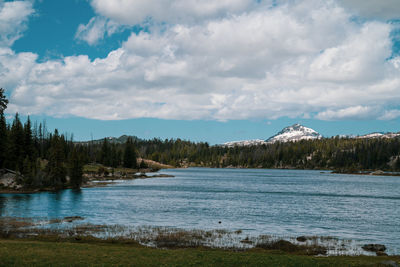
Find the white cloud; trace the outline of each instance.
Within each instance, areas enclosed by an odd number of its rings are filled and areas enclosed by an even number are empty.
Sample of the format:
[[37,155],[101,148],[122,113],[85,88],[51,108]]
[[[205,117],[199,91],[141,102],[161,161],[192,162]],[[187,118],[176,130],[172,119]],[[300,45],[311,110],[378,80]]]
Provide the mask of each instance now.
[[174,0],[170,1],[160,0],[116,0],[112,1],[104,0],[92,0],[91,4],[98,16],[93,17],[86,25],[80,24],[76,33],[76,38],[85,41],[90,45],[94,45],[106,35],[111,35],[125,26],[131,26],[141,24],[146,26],[157,25],[161,23],[181,23],[185,24],[192,23],[198,23],[208,19],[224,17],[238,13],[242,13],[257,7],[258,8],[272,5],[272,0],[264,0],[260,2],[256,0],[200,0]]
[[0,0],[0,87],[12,89],[16,87],[29,73],[34,65],[36,64],[37,55],[30,53],[16,53],[10,49],[14,42],[21,37],[23,32],[26,28],[28,19],[34,12],[31,1],[21,1],[5,2]]
[[14,53],[11,49],[7,48],[0,48],[0,81],[1,87],[5,88],[10,89],[17,87],[19,83],[25,81],[32,70],[32,69],[36,64],[37,55],[32,53]]
[[316,118],[324,120],[332,120],[353,119],[367,119],[371,118],[371,113],[375,111],[375,109],[367,106],[352,106],[354,107],[350,107],[337,110],[328,110],[321,112],[317,114]]
[[397,118],[400,117],[400,110],[395,109],[393,110],[388,110],[383,113],[382,116],[379,117],[380,120],[392,120]]
[[400,19],[400,4],[399,0],[340,0],[341,4],[351,9],[361,16],[366,18],[390,20],[391,19]]
[[75,35],[75,38],[86,41],[89,45],[91,45],[96,44],[99,40],[103,39],[105,31],[106,31],[106,20],[97,17],[93,17],[86,25],[82,24],[79,25],[77,31]]
[[197,21],[202,19],[219,17],[234,13],[247,11],[250,7],[257,4],[257,0],[200,0],[173,0],[169,1],[161,0],[116,0],[112,1],[106,0],[92,0],[91,4],[97,13],[103,16],[125,25],[132,25],[139,24],[148,19],[151,19],[157,22],[170,22],[174,23],[178,22]]
[[27,1],[21,1],[5,2],[0,0],[0,47],[2,46],[4,47],[11,46],[16,40],[20,38],[22,33],[26,28],[26,23],[30,15],[34,13],[31,2]]
[[[74,56],[38,63],[34,54],[17,54],[8,49],[0,53],[0,62],[7,62],[0,71],[0,84],[7,83],[13,90],[9,112],[40,113],[56,116],[72,115],[98,119],[121,119],[147,117],[174,119],[206,119],[221,120],[259,118],[272,119],[285,116],[294,117],[312,116],[322,120],[384,118],[397,116],[395,111],[385,111],[387,106],[396,107],[400,100],[400,58],[386,60],[391,54],[391,24],[375,21],[362,23],[352,20],[353,14],[332,1],[306,0],[286,3],[273,7],[264,6],[257,9],[241,10],[237,8],[233,11],[225,6],[224,11],[204,11],[206,15],[195,15],[194,11],[189,12],[196,20],[152,27],[150,32],[132,33],[119,49],[110,52],[106,58],[91,60],[86,56]],[[101,21],[94,20],[81,27],[83,36],[90,42],[95,42],[103,37],[94,28],[104,29],[107,20]],[[92,1],[103,4],[110,3],[109,12],[116,8],[113,1]],[[124,5],[121,1],[121,13],[125,13]],[[118,19],[108,14],[108,19]]]
[[86,42],[90,45],[94,45],[96,44],[106,36],[104,35],[110,36],[116,32],[117,32],[124,27],[116,23],[111,20],[101,17],[96,16],[92,18],[86,25],[82,24],[79,25],[76,33],[75,38]]

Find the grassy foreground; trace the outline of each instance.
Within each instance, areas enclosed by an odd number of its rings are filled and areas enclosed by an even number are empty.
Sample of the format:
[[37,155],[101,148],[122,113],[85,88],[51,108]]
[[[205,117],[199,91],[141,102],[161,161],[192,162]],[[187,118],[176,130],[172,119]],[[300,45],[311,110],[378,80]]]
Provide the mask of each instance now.
[[134,244],[87,243],[16,240],[0,239],[0,266],[109,266],[113,265],[124,266],[391,266],[387,263],[395,264],[400,262],[400,257],[337,256],[333,257],[317,257],[288,254],[276,251],[267,251],[260,249],[255,249],[244,252],[237,252],[212,249],[193,248],[168,250],[149,248]]

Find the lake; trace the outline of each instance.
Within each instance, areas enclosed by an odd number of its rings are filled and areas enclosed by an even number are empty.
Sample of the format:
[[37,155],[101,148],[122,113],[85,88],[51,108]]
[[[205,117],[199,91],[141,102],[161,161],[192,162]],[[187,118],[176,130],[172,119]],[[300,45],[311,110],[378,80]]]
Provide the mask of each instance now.
[[216,229],[239,230],[252,235],[269,234],[294,237],[301,235],[333,236],[345,239],[351,239],[366,243],[379,243],[387,245],[389,253],[400,254],[400,177],[334,174],[327,172],[303,170],[228,169],[191,168],[183,169],[162,170],[161,173],[174,175],[174,178],[141,179],[121,181],[106,187],[86,188],[78,191],[70,190],[32,194],[0,194],[0,216],[17,217],[62,218],[68,216],[83,216],[86,222],[96,224],[118,224],[130,226],[167,226],[188,229]]

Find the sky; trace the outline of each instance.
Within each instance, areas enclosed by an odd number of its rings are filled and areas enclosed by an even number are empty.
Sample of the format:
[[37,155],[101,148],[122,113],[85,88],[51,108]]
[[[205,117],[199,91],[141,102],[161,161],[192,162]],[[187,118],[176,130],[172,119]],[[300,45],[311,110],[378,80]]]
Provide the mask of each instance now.
[[201,0],[40,0],[8,1],[0,0],[0,87],[5,89],[10,102],[6,111],[10,119],[17,111],[25,120],[28,115],[34,120],[45,121],[49,128],[74,134],[75,140],[87,140],[126,134],[146,138],[179,138],[216,144],[235,140],[266,139],[288,125],[299,123],[312,128],[327,137],[344,134],[360,135],[372,132],[400,132],[400,0]]

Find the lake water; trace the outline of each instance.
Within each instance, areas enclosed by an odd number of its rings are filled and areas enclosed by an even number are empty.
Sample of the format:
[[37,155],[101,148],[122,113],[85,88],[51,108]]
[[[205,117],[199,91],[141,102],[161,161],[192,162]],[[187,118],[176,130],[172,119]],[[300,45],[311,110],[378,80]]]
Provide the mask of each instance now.
[[130,226],[166,226],[190,229],[216,229],[241,230],[245,233],[256,235],[269,234],[284,236],[314,235],[333,236],[345,239],[352,239],[367,243],[378,243],[385,244],[391,253],[400,254],[400,177],[361,176],[332,174],[327,172],[295,170],[225,169],[191,168],[185,169],[164,170],[160,173],[175,175],[174,178],[143,179],[120,181],[115,184],[100,188],[87,188],[79,191],[67,190],[55,193],[46,192],[35,194],[0,194],[0,216],[60,218],[68,216],[81,216],[85,218],[85,222],[97,224],[118,224]]

